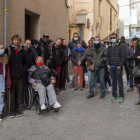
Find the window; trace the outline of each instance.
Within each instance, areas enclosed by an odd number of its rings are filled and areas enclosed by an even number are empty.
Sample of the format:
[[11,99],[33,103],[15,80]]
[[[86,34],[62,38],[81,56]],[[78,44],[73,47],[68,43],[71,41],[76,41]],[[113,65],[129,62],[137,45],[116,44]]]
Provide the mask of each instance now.
[[110,7],[110,31],[112,31],[112,9]]
[[103,17],[102,16],[102,0],[99,0],[99,16]]

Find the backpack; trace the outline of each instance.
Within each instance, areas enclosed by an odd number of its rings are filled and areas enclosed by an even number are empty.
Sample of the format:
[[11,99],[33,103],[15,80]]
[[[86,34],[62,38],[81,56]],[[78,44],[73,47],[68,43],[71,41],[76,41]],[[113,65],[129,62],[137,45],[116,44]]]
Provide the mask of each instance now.
[[7,48],[8,48],[8,58],[10,58],[11,54],[11,50],[9,45]]

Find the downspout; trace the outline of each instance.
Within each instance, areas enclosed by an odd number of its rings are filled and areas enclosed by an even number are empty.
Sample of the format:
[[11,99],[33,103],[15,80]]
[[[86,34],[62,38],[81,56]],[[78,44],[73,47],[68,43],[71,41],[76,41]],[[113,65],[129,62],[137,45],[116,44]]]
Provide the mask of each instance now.
[[[65,4],[67,8],[67,42],[69,42],[69,8],[71,7],[68,6],[68,2],[69,1],[65,0]],[[69,75],[69,65],[70,63],[68,61],[68,69],[67,82],[70,82]]]
[[7,0],[4,0],[4,48],[8,47],[7,46]]

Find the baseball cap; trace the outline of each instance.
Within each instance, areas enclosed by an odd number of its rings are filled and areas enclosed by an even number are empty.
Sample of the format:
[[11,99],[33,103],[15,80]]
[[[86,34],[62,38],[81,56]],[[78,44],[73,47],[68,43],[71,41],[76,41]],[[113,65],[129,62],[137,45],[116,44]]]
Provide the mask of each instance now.
[[43,34],[43,37],[48,37],[49,39],[49,35],[47,34]]

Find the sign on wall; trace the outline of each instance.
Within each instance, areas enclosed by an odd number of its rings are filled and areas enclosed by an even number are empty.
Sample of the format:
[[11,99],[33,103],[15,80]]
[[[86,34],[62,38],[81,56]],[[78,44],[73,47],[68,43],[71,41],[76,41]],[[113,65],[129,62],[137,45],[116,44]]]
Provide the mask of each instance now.
[[134,10],[130,10],[130,24],[137,24],[137,10],[135,8]]

